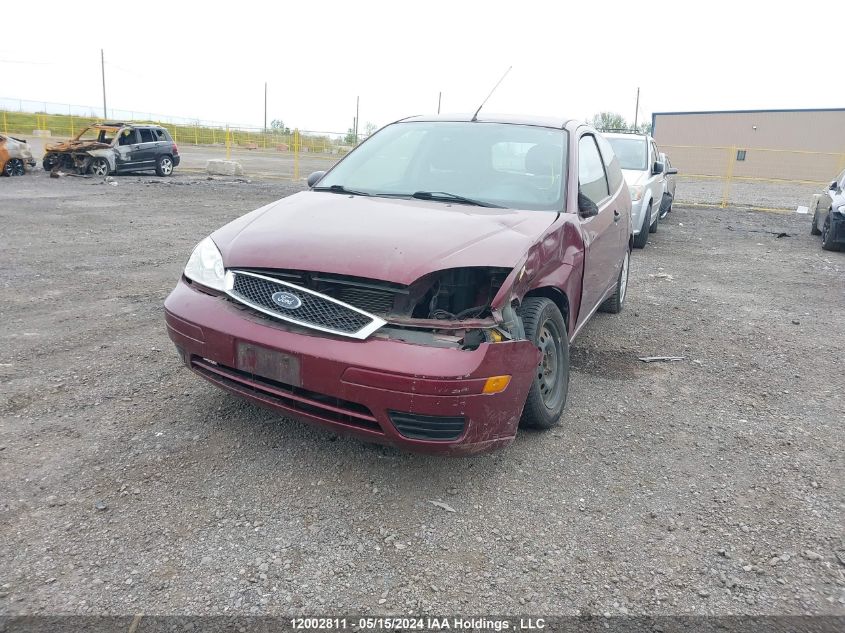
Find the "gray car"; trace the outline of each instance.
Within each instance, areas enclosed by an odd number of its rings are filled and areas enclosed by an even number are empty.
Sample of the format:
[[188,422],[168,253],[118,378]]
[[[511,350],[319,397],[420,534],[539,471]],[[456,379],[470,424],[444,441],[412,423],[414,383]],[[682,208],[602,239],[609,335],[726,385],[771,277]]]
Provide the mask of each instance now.
[[676,169],[665,171],[655,140],[649,135],[624,132],[604,133],[619,160],[631,195],[634,247],[643,248],[647,243],[649,233],[656,232],[665,189],[665,175],[678,174]]

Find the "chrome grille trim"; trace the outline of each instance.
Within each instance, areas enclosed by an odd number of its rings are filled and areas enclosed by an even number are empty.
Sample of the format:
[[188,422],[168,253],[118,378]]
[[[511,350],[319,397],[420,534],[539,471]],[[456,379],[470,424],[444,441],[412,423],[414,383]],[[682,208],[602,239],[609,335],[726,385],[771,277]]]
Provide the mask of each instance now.
[[[362,340],[367,338],[374,332],[386,324],[385,320],[349,304],[326,295],[276,278],[240,270],[227,270],[225,276],[225,286],[226,294],[232,299],[257,311],[277,319],[288,322],[307,328],[341,336]],[[288,288],[297,293],[305,294],[344,308],[364,317],[370,321],[356,331],[352,332],[326,327],[307,321],[294,318],[283,312],[269,309],[254,302],[234,291],[236,275],[252,277],[278,286],[282,289]]]

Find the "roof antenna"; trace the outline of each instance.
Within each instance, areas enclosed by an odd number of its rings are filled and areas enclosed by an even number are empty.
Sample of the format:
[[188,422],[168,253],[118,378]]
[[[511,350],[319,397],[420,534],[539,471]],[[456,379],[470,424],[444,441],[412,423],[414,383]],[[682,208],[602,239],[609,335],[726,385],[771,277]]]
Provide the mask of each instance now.
[[505,78],[512,68],[510,65],[503,75],[490,92],[475,112],[470,121],[477,121],[477,117],[480,111],[492,95]]

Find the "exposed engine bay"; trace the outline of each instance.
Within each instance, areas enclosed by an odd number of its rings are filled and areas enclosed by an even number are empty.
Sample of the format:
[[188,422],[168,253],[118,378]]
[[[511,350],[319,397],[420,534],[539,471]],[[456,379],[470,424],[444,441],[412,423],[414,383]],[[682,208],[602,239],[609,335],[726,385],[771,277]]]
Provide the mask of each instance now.
[[313,290],[385,319],[389,323],[375,335],[424,344],[475,349],[483,342],[510,338],[508,331],[499,331],[492,317],[492,302],[511,270],[507,268],[481,267],[468,267],[437,271],[424,276],[408,286],[376,280],[326,273],[256,269],[244,269]]

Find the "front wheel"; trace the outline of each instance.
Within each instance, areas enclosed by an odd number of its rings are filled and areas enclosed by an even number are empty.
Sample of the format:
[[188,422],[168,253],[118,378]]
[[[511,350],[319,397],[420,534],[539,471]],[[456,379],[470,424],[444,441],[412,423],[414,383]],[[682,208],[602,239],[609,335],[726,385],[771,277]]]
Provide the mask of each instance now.
[[642,227],[639,234],[634,236],[633,245],[636,248],[640,249],[644,248],[648,240],[650,229],[649,222],[651,214],[651,206],[643,212],[645,213],[642,223]]
[[7,161],[3,169],[3,174],[10,177],[13,176],[23,176],[25,173],[25,166],[22,160],[14,158]]
[[839,251],[839,246],[834,239],[834,233],[831,221],[831,210],[828,214],[826,218],[821,232],[822,238],[822,249],[830,251]]
[[569,382],[569,339],[564,319],[556,304],[548,298],[538,297],[529,297],[523,301],[519,311],[527,338],[541,351],[541,360],[535,370],[533,381],[522,413],[521,426],[540,429],[548,429],[558,424],[566,404]]
[[105,158],[99,157],[93,160],[89,168],[89,174],[99,177],[104,177],[108,176],[110,170],[108,162]]
[[821,232],[818,228],[818,210],[816,209],[813,214],[812,223],[810,230],[810,235],[817,236],[821,234]]
[[53,153],[49,153],[43,157],[42,166],[45,171],[51,171],[59,162],[59,158],[57,154]]
[[629,251],[626,250],[618,278],[614,294],[612,295],[601,304],[599,309],[603,312],[618,314],[622,310],[627,289],[629,273]]
[[157,161],[156,168],[156,174],[161,177],[170,176],[173,171],[173,159],[169,156],[160,156]]

